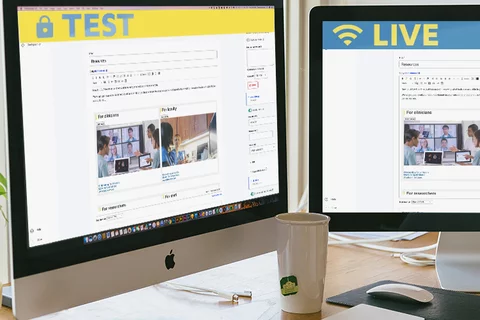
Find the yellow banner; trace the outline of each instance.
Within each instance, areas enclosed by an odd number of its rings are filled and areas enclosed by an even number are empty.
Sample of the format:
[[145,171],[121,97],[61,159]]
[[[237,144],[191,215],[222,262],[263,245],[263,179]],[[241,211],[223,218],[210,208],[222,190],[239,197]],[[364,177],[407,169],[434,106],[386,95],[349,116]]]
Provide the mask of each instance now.
[[99,10],[77,11],[70,10],[60,11],[18,11],[19,21],[19,36],[20,42],[49,42],[95,40],[184,36],[226,34],[238,34],[256,32],[274,32],[274,8],[261,8],[259,9],[217,9],[213,10],[203,9],[163,9],[141,10]]

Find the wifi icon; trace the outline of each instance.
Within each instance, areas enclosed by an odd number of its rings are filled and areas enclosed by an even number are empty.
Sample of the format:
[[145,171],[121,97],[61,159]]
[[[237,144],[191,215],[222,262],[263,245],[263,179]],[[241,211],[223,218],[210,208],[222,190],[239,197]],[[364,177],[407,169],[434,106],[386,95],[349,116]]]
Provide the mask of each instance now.
[[[351,44],[353,40],[357,38],[357,34],[356,33],[360,34],[364,31],[363,30],[357,26],[350,24],[344,24],[346,25],[341,25],[332,30],[336,35],[337,33],[339,39],[343,40],[344,44],[347,46]],[[345,31],[346,32],[341,32],[341,31]]]

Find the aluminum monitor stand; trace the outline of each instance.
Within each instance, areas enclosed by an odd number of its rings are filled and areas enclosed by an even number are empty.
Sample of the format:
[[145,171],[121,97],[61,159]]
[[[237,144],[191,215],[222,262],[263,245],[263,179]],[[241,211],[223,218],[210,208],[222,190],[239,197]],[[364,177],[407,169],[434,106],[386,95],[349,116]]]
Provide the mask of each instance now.
[[443,289],[466,292],[480,292],[480,232],[441,232],[439,236],[436,257],[436,270],[440,285]]

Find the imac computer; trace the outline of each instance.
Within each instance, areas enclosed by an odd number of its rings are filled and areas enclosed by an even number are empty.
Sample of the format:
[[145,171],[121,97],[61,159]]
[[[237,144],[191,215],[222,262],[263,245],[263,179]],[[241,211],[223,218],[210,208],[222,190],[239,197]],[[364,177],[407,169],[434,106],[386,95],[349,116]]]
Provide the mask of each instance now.
[[[478,16],[480,6],[344,6],[316,7],[310,12],[309,82],[309,162],[310,210],[331,215],[331,231],[440,231],[436,260],[437,273],[442,287],[450,290],[480,292],[480,279],[477,275],[480,265],[480,224],[480,116],[478,88],[480,84],[480,20]],[[472,161],[456,161],[457,151],[463,151]]]
[[[28,319],[94,301],[270,251],[275,249],[274,215],[287,211],[286,142],[283,5],[282,0],[222,1],[191,0],[149,1],[3,0],[9,166],[13,304],[14,315],[19,319]],[[218,156],[177,162],[174,151],[174,132],[181,135],[183,149],[188,156],[194,154],[199,146],[213,144]],[[274,119],[258,129],[274,132],[272,138],[253,142],[248,138],[252,118]],[[214,128],[208,126],[211,114],[215,114]],[[251,80],[261,84],[255,89],[248,85]]]

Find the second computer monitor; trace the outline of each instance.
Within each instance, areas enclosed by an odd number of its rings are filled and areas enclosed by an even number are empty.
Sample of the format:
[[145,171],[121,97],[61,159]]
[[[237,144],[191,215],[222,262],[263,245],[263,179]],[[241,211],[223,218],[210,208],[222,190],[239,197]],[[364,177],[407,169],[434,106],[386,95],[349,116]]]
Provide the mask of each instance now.
[[[480,85],[480,77],[476,66],[480,49],[480,41],[474,36],[480,29],[480,20],[472,15],[478,10],[478,6],[330,6],[313,8],[310,15],[310,86],[309,91],[310,169],[310,210],[332,215],[332,229],[365,230],[393,230],[400,228],[411,230],[467,230],[480,228],[480,216],[474,217],[480,203],[478,185],[480,178],[480,113],[477,89]],[[457,155],[463,155],[463,161],[458,161]]]

